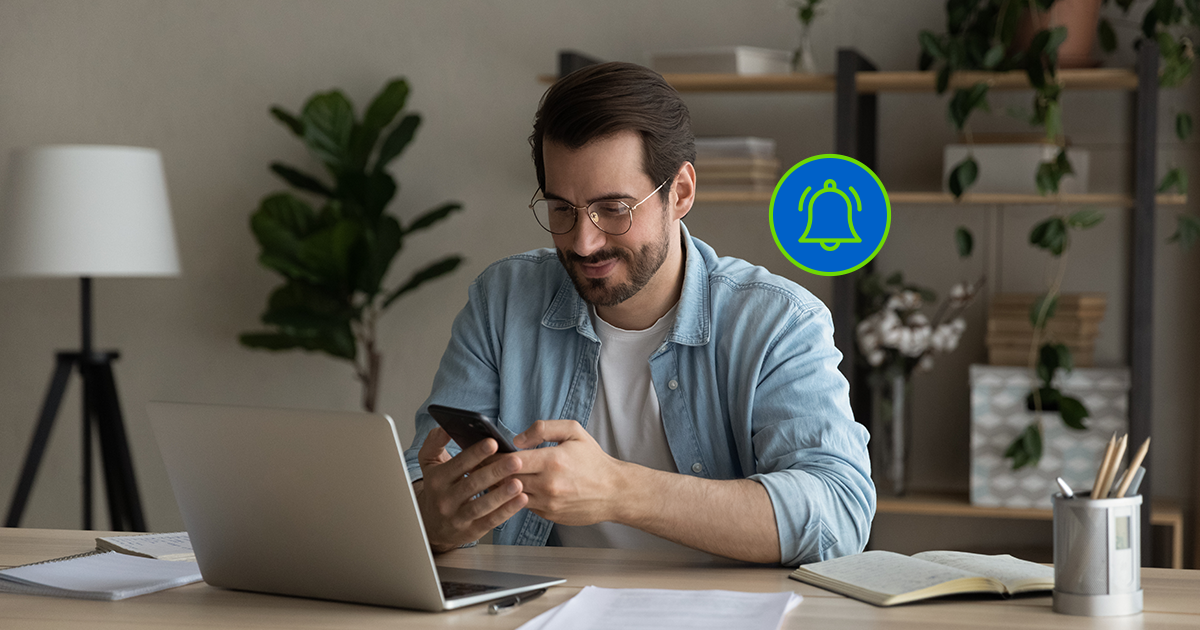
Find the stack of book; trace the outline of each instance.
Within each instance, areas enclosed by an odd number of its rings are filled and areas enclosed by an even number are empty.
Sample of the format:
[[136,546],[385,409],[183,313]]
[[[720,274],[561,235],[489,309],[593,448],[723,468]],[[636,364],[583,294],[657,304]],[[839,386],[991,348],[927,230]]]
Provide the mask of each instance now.
[[[989,363],[993,365],[1028,366],[1034,333],[1030,313],[1032,306],[1041,294],[1026,293],[995,294],[989,310],[987,342]],[[1101,293],[1060,294],[1053,317],[1047,320],[1043,343],[1064,343],[1071,352],[1074,365],[1078,367],[1091,367],[1094,362],[1094,347],[1106,306],[1106,296]]]
[[778,182],[780,162],[775,156],[775,142],[771,139],[748,137],[711,137],[707,138],[696,138],[696,160],[694,164],[697,174],[698,185],[705,191],[727,191],[772,192]]

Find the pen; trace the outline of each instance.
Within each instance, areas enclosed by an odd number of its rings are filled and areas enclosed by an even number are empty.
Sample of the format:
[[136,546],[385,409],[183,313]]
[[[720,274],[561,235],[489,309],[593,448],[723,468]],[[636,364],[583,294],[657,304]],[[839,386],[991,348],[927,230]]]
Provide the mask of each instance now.
[[1057,477],[1056,481],[1061,490],[1064,497],[1069,499],[1074,497],[1073,491],[1067,483],[1062,477]]
[[518,606],[523,603],[538,597],[546,592],[545,588],[512,596],[493,603],[488,606],[488,613],[494,615],[513,610]]

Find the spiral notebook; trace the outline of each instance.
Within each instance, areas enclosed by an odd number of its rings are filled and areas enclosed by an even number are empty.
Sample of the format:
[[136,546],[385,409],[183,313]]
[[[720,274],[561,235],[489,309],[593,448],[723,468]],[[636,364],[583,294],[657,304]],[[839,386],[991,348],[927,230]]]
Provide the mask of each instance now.
[[118,600],[159,591],[200,581],[201,575],[196,562],[155,560],[111,552],[93,552],[7,569],[0,570],[0,592],[102,600]]

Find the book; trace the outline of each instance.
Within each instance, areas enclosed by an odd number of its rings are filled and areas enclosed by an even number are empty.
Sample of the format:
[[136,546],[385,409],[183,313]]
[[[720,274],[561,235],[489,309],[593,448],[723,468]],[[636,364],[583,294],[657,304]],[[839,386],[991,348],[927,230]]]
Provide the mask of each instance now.
[[174,562],[144,558],[113,552],[90,552],[83,554],[18,567],[0,570],[0,592],[114,601],[201,581],[201,575],[197,563],[188,561]]
[[1054,568],[1018,559],[1008,555],[985,555],[952,551],[928,551],[909,556],[887,551],[876,550],[801,566],[790,574],[791,578],[879,606],[890,606],[959,593],[993,593],[1009,597],[1017,593],[1052,590],[1054,586]]
[[140,534],[96,538],[96,548],[103,551],[110,551],[148,558],[172,561],[196,561],[187,532],[170,532],[172,533]]

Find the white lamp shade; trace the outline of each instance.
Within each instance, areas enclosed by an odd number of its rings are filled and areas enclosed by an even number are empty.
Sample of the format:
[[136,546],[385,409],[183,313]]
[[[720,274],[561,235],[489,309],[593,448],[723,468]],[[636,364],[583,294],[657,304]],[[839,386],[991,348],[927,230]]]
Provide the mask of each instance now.
[[11,155],[5,186],[0,194],[0,275],[15,276],[132,277],[179,275],[180,269],[161,156],[157,150],[135,147],[66,145],[15,150]]

